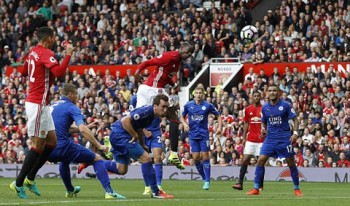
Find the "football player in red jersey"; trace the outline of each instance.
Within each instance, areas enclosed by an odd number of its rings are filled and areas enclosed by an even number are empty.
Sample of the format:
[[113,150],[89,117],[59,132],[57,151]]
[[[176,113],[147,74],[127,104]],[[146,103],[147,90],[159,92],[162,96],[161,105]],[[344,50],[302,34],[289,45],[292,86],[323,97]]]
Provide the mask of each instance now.
[[[190,57],[194,50],[194,46],[187,42],[183,42],[178,51],[173,51],[165,52],[159,56],[146,61],[139,65],[135,73],[135,79],[138,83],[140,79],[140,73],[146,68],[150,66],[158,66],[149,76],[147,80],[143,84],[138,87],[137,96],[137,103],[136,108],[145,105],[151,105],[153,97],[160,93],[168,95],[164,88],[168,84],[175,88],[178,86],[177,83],[173,82],[172,77],[177,74],[180,65],[182,61]],[[184,169],[184,167],[181,163],[178,157],[177,153],[178,139],[179,135],[178,128],[179,122],[178,117],[176,113],[176,108],[174,105],[173,107],[169,107],[167,117],[170,122],[170,126],[169,130],[171,143],[171,149],[172,151],[169,157],[169,162],[173,164],[180,169]]]
[[55,147],[57,143],[54,125],[49,104],[49,96],[50,88],[54,80],[54,78],[63,76],[65,73],[73,51],[73,46],[69,44],[66,47],[66,55],[61,65],[60,66],[54,55],[54,53],[51,49],[55,42],[55,35],[53,30],[48,27],[41,27],[35,32],[39,43],[32,49],[28,53],[22,74],[28,77],[28,92],[25,104],[26,112],[28,119],[27,125],[28,127],[28,136],[32,137],[32,146],[27,154],[20,172],[15,181],[10,184],[10,188],[17,194],[19,198],[26,199],[27,197],[23,185],[27,187],[32,192],[38,196],[42,195],[37,188],[34,179],[38,171],[45,163],[51,152]]
[[262,107],[261,102],[261,93],[258,91],[254,91],[252,95],[253,99],[253,103],[245,108],[244,113],[243,141],[244,148],[242,165],[240,169],[239,182],[236,184],[232,185],[232,189],[243,190],[243,182],[251,156],[256,155],[254,156],[259,156],[260,151],[262,144],[264,140],[261,134],[261,111]]

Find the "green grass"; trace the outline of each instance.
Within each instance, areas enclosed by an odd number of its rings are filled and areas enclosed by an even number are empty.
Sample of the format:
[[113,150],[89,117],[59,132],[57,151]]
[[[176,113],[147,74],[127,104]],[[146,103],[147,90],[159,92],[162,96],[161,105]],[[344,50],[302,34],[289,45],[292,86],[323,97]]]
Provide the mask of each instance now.
[[253,182],[245,182],[245,187],[243,191],[236,191],[231,189],[232,181],[213,181],[209,191],[203,191],[201,181],[195,181],[163,180],[163,187],[167,193],[175,195],[175,199],[167,200],[153,199],[142,195],[143,189],[143,180],[111,180],[112,187],[121,194],[125,195],[128,198],[124,200],[105,200],[103,190],[97,179],[73,179],[73,184],[83,187],[77,198],[64,198],[65,189],[60,179],[38,179],[37,183],[43,195],[42,197],[37,197],[26,189],[29,199],[23,200],[19,199],[9,188],[9,183],[14,179],[0,178],[0,206],[5,205],[42,205],[53,206],[58,205],[99,206],[110,206],[114,205],[127,206],[131,205],[148,206],[161,206],[165,205],[174,206],[223,206],[227,205],[232,206],[246,206],[257,205],[262,206],[266,205],[271,206],[297,206],[301,205],[312,206],[327,206],[348,205],[350,200],[350,188],[348,183],[309,183],[305,182],[301,183],[301,188],[304,194],[304,197],[295,197],[292,188],[292,182],[265,182],[264,189],[260,196],[248,196],[244,194],[252,187]]

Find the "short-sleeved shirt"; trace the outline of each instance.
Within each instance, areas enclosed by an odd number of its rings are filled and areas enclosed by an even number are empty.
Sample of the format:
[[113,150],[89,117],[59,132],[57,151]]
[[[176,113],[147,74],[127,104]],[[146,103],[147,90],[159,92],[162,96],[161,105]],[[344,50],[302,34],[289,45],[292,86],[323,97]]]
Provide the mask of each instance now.
[[179,66],[181,62],[180,56],[178,51],[172,51],[170,52],[165,52],[162,54],[154,58],[143,63],[138,68],[143,69],[148,66],[157,66],[157,67],[149,76],[145,83],[147,85],[153,87],[159,88],[163,88],[168,84],[173,85],[172,77],[176,75],[176,74],[179,70]]
[[295,112],[289,103],[285,101],[280,99],[275,105],[271,105],[269,102],[263,105],[262,110],[262,116],[261,121],[267,125],[267,134],[265,142],[288,142],[290,141],[291,133],[290,126],[288,121],[296,117],[296,113]]
[[64,96],[57,102],[57,103],[53,105],[52,117],[54,121],[57,139],[57,147],[67,145],[74,143],[69,132],[71,125],[75,122],[77,126],[84,124],[84,115],[82,114],[80,109],[68,98]]
[[[134,129],[136,131],[140,129],[147,128],[153,122],[154,118],[154,114],[153,105],[146,105],[148,106],[144,106],[137,108],[136,108],[130,112],[129,116],[131,117],[131,122],[132,126]],[[109,138],[112,138],[116,139],[112,141],[116,142],[121,143],[126,143],[130,141],[131,137],[129,133],[125,130],[122,124],[121,120],[119,120],[113,124],[111,128],[114,133],[116,134],[120,134],[120,136],[117,135]]]
[[208,118],[209,114],[213,114],[216,116],[221,115],[218,111],[212,104],[207,102],[203,100],[200,104],[195,104],[197,103],[193,100],[184,105],[184,109],[182,113],[183,118],[184,117],[188,116],[189,128],[190,126],[189,137],[191,139],[209,139],[208,122]]
[[29,87],[27,96],[26,101],[38,104],[46,105],[49,104],[49,97],[50,87],[52,84],[55,77],[51,71],[50,73],[51,68],[58,65],[58,61],[55,59],[53,51],[49,49],[45,48],[40,45],[38,45],[32,49],[27,56],[25,66],[24,64],[24,69],[27,69],[29,82]]
[[261,143],[265,140],[260,138],[261,134],[261,114],[262,106],[260,105],[256,107],[254,105],[250,105],[246,107],[244,111],[244,122],[248,124],[249,127],[248,128],[247,140],[251,142]]

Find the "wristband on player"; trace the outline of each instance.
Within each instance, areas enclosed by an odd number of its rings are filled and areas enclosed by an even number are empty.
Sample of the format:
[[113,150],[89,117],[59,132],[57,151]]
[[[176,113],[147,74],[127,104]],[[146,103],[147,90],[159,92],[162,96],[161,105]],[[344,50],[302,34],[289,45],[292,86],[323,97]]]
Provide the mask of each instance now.
[[294,131],[293,134],[298,136],[298,132],[296,131]]

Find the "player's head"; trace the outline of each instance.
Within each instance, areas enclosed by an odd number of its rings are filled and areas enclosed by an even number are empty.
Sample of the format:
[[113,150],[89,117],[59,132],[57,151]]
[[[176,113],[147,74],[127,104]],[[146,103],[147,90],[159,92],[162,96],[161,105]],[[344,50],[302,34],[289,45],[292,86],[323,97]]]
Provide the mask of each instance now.
[[258,90],[254,90],[252,94],[253,99],[251,100],[253,100],[253,104],[260,104],[261,98],[261,94]]
[[66,83],[60,91],[61,95],[68,97],[73,103],[76,103],[77,99],[78,99],[77,90],[75,86],[75,85],[68,83]]
[[168,106],[169,108],[169,102],[168,104],[169,99],[168,96],[167,96],[163,94],[159,94],[155,96],[153,100],[153,104],[154,112],[156,116],[165,116],[167,112]]
[[277,102],[279,99],[280,95],[280,91],[279,87],[275,84],[272,84],[268,86],[268,96],[270,101]]
[[182,59],[186,59],[190,57],[194,51],[194,46],[188,42],[183,42],[180,47],[179,52],[180,58]]
[[194,95],[195,101],[199,102],[203,100],[203,97],[205,92],[204,87],[202,87],[198,85],[197,86],[194,91]]
[[36,33],[38,41],[45,47],[49,48],[50,46],[51,48],[55,41],[54,31],[51,28],[47,27],[40,27],[37,31]]

